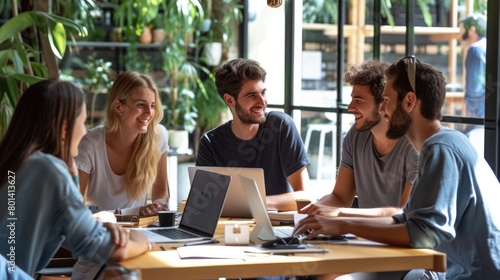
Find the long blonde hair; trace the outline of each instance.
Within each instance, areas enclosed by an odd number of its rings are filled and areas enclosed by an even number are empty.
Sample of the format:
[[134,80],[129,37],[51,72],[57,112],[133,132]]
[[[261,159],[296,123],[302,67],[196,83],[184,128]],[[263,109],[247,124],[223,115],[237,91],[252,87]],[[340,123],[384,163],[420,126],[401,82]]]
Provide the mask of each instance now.
[[158,170],[158,165],[161,155],[158,145],[160,136],[157,126],[163,117],[163,109],[157,87],[150,76],[133,71],[127,71],[118,75],[114,82],[109,95],[104,123],[105,133],[110,133],[117,132],[120,128],[121,124],[119,116],[115,113],[113,104],[117,101],[124,102],[134,93],[141,89],[148,88],[154,92],[156,105],[154,108],[154,115],[147,129],[147,132],[139,134],[133,146],[132,154],[124,175],[124,186],[129,198],[137,200],[146,192],[156,179]]

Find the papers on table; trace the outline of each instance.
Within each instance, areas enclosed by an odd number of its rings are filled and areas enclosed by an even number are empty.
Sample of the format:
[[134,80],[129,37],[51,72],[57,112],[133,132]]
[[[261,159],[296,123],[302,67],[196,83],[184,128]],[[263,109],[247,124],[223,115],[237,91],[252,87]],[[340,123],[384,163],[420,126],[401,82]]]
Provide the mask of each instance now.
[[243,259],[245,256],[245,252],[244,247],[228,246],[205,246],[202,245],[198,246],[183,246],[177,248],[177,252],[180,258],[183,259],[203,258],[208,259]]

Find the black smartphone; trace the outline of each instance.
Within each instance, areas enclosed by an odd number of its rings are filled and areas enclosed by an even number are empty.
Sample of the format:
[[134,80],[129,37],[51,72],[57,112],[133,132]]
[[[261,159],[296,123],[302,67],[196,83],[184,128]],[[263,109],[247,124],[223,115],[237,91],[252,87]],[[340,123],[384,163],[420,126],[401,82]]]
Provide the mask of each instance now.
[[261,245],[263,248],[276,249],[296,249],[305,248],[304,244],[300,244],[300,241],[295,237],[288,237],[284,238],[278,238],[267,242]]

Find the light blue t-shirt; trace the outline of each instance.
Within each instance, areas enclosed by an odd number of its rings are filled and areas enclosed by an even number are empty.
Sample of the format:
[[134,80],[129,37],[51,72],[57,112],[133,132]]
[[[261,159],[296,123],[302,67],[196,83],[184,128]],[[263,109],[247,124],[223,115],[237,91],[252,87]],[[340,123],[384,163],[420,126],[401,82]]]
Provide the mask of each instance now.
[[489,166],[483,158],[478,157],[477,152],[463,133],[452,130],[443,129],[427,139],[424,143],[420,153],[419,172],[413,188],[412,193],[402,216],[394,216],[400,221],[406,222],[410,236],[412,247],[421,248],[432,248],[447,254],[447,278],[456,280],[463,279],[500,279],[500,184]]
[[[72,180],[66,165],[62,160],[53,156],[39,152],[34,152],[24,163],[19,170],[15,172],[15,177],[0,188],[0,199],[3,207],[0,207],[0,253],[10,261],[11,255],[15,254],[15,265],[31,275],[45,267],[58,249],[63,241],[66,242],[74,257],[80,256],[97,264],[102,264],[107,260],[115,246],[110,234],[103,225],[92,217],[91,213],[83,203],[83,198]],[[8,199],[12,199],[8,202],[15,207],[8,209],[7,204]]]

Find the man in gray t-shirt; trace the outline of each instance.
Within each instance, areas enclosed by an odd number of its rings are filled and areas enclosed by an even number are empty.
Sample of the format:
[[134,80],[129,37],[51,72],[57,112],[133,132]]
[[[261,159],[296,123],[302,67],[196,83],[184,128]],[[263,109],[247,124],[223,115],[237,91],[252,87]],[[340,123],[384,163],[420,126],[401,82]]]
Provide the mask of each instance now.
[[[355,115],[355,122],[344,138],[341,164],[335,186],[331,194],[326,195],[317,202],[302,208],[299,212],[311,214],[319,214],[331,216],[390,216],[401,211],[408,199],[413,182],[417,174],[418,154],[405,136],[399,139],[387,139],[388,120],[382,118],[379,109],[383,100],[382,95],[386,80],[383,73],[389,64],[375,60],[369,60],[351,68],[344,78],[346,83],[352,85],[351,101],[347,109]],[[357,194],[359,208],[351,208]]]

